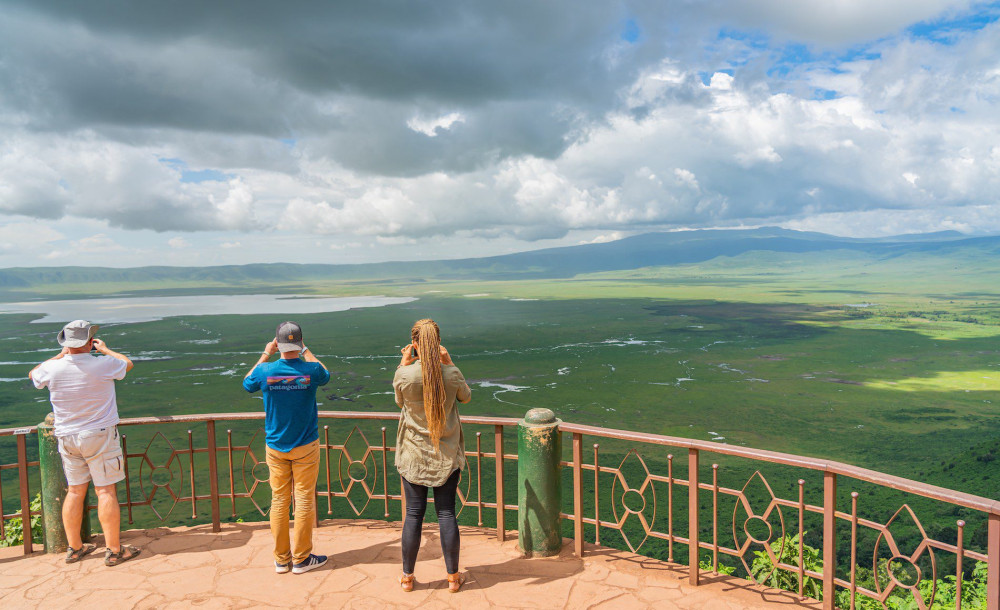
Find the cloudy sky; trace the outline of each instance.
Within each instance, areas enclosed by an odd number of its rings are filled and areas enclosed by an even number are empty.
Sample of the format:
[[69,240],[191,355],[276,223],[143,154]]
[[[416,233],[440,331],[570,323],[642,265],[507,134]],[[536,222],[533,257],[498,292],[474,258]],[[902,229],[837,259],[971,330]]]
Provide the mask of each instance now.
[[116,266],[269,262],[344,262],[466,257],[609,239],[653,230],[774,225],[857,237],[954,229],[970,233],[1000,233],[1000,3],[957,0],[579,0],[280,2],[0,0],[0,266],[91,264]]

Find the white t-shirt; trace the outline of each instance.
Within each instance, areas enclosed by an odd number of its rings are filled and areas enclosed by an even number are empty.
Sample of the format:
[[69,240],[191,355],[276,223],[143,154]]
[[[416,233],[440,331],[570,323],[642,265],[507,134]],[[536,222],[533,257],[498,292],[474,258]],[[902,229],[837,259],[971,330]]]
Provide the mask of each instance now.
[[119,422],[114,381],[125,378],[127,363],[109,356],[96,356],[86,354],[68,354],[59,359],[45,361],[30,375],[36,388],[40,389],[48,387],[54,414],[55,436],[65,436],[89,430],[95,430],[115,425]]

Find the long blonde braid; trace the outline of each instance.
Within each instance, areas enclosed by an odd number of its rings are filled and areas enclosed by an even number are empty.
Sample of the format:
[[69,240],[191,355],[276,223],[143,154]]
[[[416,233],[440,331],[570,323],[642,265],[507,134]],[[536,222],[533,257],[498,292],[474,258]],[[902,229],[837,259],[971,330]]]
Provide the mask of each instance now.
[[438,325],[431,319],[421,319],[416,322],[410,331],[413,344],[417,349],[421,363],[423,391],[423,400],[428,429],[434,448],[438,451],[445,415],[444,411],[445,391],[441,368],[440,345],[440,333]]

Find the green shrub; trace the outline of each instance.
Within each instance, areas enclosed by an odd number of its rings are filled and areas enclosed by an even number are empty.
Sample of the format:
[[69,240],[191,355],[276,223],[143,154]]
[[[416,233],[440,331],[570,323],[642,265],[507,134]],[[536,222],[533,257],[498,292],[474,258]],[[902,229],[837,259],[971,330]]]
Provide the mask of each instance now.
[[[767,586],[794,592],[798,592],[798,575],[791,571],[775,569],[769,555],[764,551],[755,551],[750,575],[752,579]],[[962,609],[967,610],[985,610],[987,595],[987,563],[976,562],[971,579],[962,581]],[[956,578],[953,574],[938,580],[933,604],[929,610],[955,609]],[[798,536],[786,536],[771,543],[771,548],[781,563],[798,566],[799,562],[798,551]],[[886,607],[890,610],[917,610],[919,605],[916,599],[908,590],[897,588],[886,601]],[[805,569],[822,573],[823,565],[820,550],[803,544],[803,561]],[[876,590],[873,570],[858,566],[855,573],[856,584],[872,591]],[[803,591],[806,596],[819,600],[823,599],[822,582],[807,576],[803,578]],[[880,610],[884,607],[873,599],[857,593],[854,606],[858,610]],[[883,560],[878,564],[879,582],[887,584],[889,567],[898,575],[903,566]],[[836,608],[850,608],[850,591],[841,588],[836,591]],[[929,601],[935,583],[929,579],[924,579],[917,585],[925,602]]]
[[[731,575],[735,573],[736,569],[735,567],[726,565],[722,563],[718,563],[718,574]],[[714,570],[711,561],[707,560],[703,560],[699,561],[700,571],[713,572]]]
[[[798,588],[798,574],[786,570],[775,569],[770,557],[765,551],[755,551],[753,561],[750,567],[750,573],[753,580],[770,587],[797,592]],[[790,565],[799,565],[798,549],[799,545],[799,534],[793,536],[784,536],[771,544],[771,548],[777,557],[779,562]],[[803,544],[803,563],[805,569],[817,572],[822,572],[822,562],[820,550]],[[803,594],[814,599],[821,599],[822,591],[822,582],[808,576],[803,576]]]
[[[22,517],[8,520],[5,525],[4,537],[0,539],[0,547],[18,546],[23,544],[24,537]],[[30,519],[30,523],[33,540],[42,540],[44,536],[41,515],[32,515]],[[39,492],[30,503],[30,512],[41,511],[41,496]]]

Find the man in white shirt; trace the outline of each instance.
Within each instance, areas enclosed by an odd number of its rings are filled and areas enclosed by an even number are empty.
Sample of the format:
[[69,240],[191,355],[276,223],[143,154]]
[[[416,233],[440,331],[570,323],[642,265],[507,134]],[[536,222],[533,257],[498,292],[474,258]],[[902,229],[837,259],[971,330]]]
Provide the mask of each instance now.
[[[117,497],[116,483],[124,479],[124,459],[117,430],[118,414],[114,381],[123,379],[133,365],[129,358],[108,348],[104,342],[94,336],[99,327],[83,320],[76,320],[66,325],[56,339],[63,349],[59,354],[35,367],[28,375],[37,389],[48,388],[54,415],[54,429],[68,485],[68,492],[62,508],[62,517],[69,547],[65,562],[74,563],[95,550],[95,545],[82,543],[81,526],[89,482],[93,481],[98,499],[98,514],[106,542],[105,565],[114,566],[139,554],[140,550],[132,545],[120,545],[120,509]],[[90,355],[93,349],[107,357]]]

